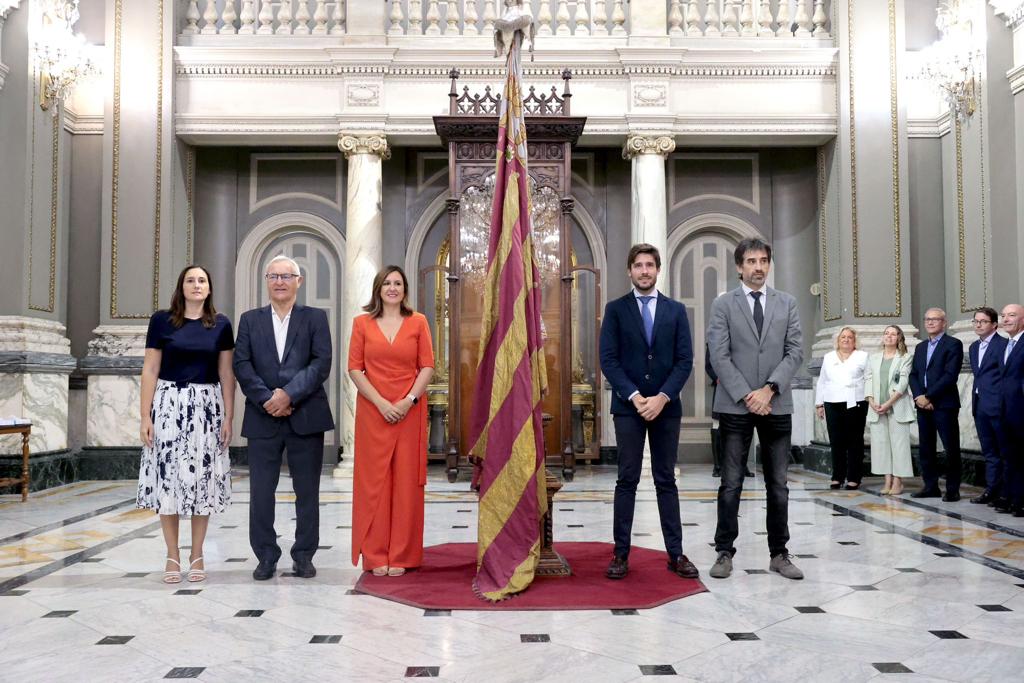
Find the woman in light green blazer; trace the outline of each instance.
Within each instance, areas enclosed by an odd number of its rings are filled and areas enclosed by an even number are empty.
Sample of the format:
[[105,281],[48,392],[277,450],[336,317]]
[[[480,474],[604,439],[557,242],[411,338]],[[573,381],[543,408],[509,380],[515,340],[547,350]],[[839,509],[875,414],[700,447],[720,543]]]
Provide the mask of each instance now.
[[865,373],[865,397],[869,404],[868,421],[871,444],[871,469],[874,474],[886,476],[882,494],[898,495],[903,492],[902,477],[913,477],[910,436],[912,423],[917,419],[908,386],[913,356],[908,352],[903,331],[896,325],[886,327],[882,336],[882,350],[871,354],[868,360]]

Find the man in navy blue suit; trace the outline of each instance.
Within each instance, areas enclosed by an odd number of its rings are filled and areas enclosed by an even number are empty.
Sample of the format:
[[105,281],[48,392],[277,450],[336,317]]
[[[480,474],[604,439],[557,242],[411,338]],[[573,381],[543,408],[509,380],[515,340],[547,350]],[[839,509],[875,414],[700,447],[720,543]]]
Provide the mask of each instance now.
[[1024,307],[1018,304],[1009,304],[1002,309],[1001,326],[1009,338],[1001,357],[1002,376],[1001,381],[1002,407],[1002,419],[1007,441],[1005,498],[998,501],[994,507],[998,512],[1011,513],[1017,517],[1024,517],[1024,349],[1019,348],[1024,331]]
[[[925,312],[924,327],[930,339],[916,346],[909,382],[917,410],[919,433],[919,454],[922,477],[924,484],[922,489],[912,494],[912,498],[942,497],[942,501],[953,502],[960,500],[959,490],[961,471],[961,460],[958,418],[960,403],[957,381],[963,360],[963,345],[960,340],[945,333],[947,320],[945,311],[938,308],[930,308]],[[939,489],[939,476],[936,459],[937,434],[942,441],[946,455],[946,492],[943,496]]]
[[624,296],[607,304],[600,334],[600,357],[602,369],[612,388],[612,412],[618,450],[618,477],[615,490],[613,532],[615,544],[614,556],[605,575],[611,579],[622,579],[627,575],[636,492],[641,471],[645,440],[649,439],[652,470],[662,531],[668,556],[668,569],[685,578],[697,578],[698,570],[683,553],[679,502],[674,470],[677,458],[682,411],[680,393],[692,370],[693,358],[690,329],[685,306],[659,293],[656,286],[661,264],[659,251],[650,244],[637,244],[630,249],[627,261],[628,276],[634,288]]
[[257,581],[273,578],[281,552],[274,526],[277,487],[285,450],[295,495],[296,529],[291,554],[295,576],[311,578],[317,573],[311,561],[319,543],[319,484],[323,461],[324,433],[335,427],[324,384],[331,371],[332,345],[327,316],[323,310],[296,304],[302,278],[297,262],[285,256],[276,256],[268,264],[265,275],[271,305],[244,312],[239,321],[234,360],[235,376],[246,399],[241,435],[247,438],[250,479],[250,543],[259,563],[252,575]]
[[1001,419],[1002,396],[1001,391],[1002,361],[1007,341],[997,333],[999,316],[995,310],[988,306],[976,310],[973,317],[974,332],[980,337],[969,346],[969,356],[973,377],[972,400],[972,412],[986,468],[986,488],[982,494],[971,499],[973,504],[994,504],[996,500],[1004,497],[1006,447]]

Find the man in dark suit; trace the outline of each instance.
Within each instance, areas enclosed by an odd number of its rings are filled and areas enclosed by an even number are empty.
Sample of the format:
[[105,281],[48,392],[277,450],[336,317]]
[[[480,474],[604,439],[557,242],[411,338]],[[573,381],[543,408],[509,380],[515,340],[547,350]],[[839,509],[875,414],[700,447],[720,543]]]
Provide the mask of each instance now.
[[982,494],[971,499],[973,504],[992,504],[1004,496],[1006,447],[1001,420],[1002,397],[1001,392],[1002,361],[1007,341],[997,333],[999,316],[993,308],[983,307],[974,312],[973,321],[974,331],[980,337],[969,346],[969,356],[973,377],[972,400],[972,412],[986,468],[986,488]]
[[[909,380],[909,384],[917,410],[919,433],[919,456],[924,488],[910,495],[914,498],[942,497],[942,501],[953,502],[960,500],[959,490],[961,471],[961,460],[958,418],[960,403],[957,381],[963,361],[963,345],[960,340],[945,333],[947,321],[946,314],[941,308],[930,308],[925,313],[924,326],[929,338],[916,346]],[[936,434],[942,441],[946,455],[946,492],[943,496],[939,489],[939,476],[936,459]]]
[[1007,465],[1003,498],[995,504],[996,511],[1011,513],[1016,517],[1024,517],[1024,349],[1019,348],[1024,331],[1024,307],[1018,304],[1009,304],[1002,309],[1001,326],[1009,338],[1001,357],[1001,370],[1002,420],[1007,444],[1006,461]]
[[626,270],[634,289],[622,297],[607,304],[600,332],[600,353],[601,367],[613,390],[611,410],[614,422],[618,452],[618,477],[615,490],[613,519],[614,555],[606,573],[609,579],[623,579],[627,574],[636,491],[641,471],[645,440],[649,439],[652,470],[662,531],[668,556],[668,570],[686,578],[697,578],[698,570],[683,553],[679,502],[674,470],[677,458],[682,411],[679,395],[692,370],[693,358],[690,331],[685,306],[659,293],[656,288],[661,262],[659,251],[650,244],[636,244],[629,251]]
[[331,371],[332,342],[325,312],[295,303],[302,278],[297,262],[285,256],[276,256],[268,265],[265,274],[271,305],[245,312],[240,318],[234,358],[235,376],[246,399],[241,435],[247,438],[250,476],[250,544],[259,562],[252,575],[257,581],[273,578],[281,552],[274,527],[276,491],[280,474],[283,452],[287,450],[288,466],[295,494],[296,531],[291,553],[295,575],[309,579],[317,574],[311,560],[319,545],[319,484],[323,461],[324,432],[335,428],[324,384]]
[[706,335],[708,351],[718,382],[713,408],[718,414],[723,449],[722,478],[718,494],[715,546],[718,556],[709,573],[714,579],[730,577],[738,529],[738,514],[743,484],[744,470],[755,428],[761,444],[767,503],[767,538],[770,556],[769,570],[793,580],[803,579],[803,572],[793,563],[786,547],[789,539],[787,470],[790,456],[793,404],[791,380],[802,362],[802,335],[796,300],[790,295],[767,286],[772,254],[771,245],[757,238],[742,240],[736,247],[734,259],[741,286],[714,299]]

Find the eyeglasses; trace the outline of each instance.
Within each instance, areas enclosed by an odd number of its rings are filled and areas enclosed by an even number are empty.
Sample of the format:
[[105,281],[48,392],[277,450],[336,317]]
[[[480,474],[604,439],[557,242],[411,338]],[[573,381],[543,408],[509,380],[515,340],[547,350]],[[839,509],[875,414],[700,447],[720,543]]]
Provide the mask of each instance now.
[[932,322],[930,323],[942,322],[946,319],[944,318],[926,317],[925,319],[924,317],[924,322]]
[[291,282],[292,280],[301,276],[297,274],[286,273],[282,274],[272,273],[265,274],[265,278],[268,282],[272,282],[276,280],[279,280],[286,283]]
[[995,321],[974,319],[972,322],[975,325],[991,324],[995,324]]

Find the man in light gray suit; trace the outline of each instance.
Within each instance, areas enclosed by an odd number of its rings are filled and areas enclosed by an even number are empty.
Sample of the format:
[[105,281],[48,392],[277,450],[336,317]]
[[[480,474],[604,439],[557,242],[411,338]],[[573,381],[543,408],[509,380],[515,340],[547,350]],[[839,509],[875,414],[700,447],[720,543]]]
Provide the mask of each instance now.
[[718,494],[718,524],[714,541],[719,556],[710,571],[712,578],[726,578],[731,574],[735,540],[738,534],[738,511],[744,476],[744,465],[756,427],[760,440],[767,499],[767,538],[771,557],[769,569],[791,579],[803,579],[803,574],[792,562],[786,546],[789,539],[787,471],[791,439],[793,403],[790,382],[802,361],[801,332],[796,301],[791,295],[767,287],[766,282],[771,265],[772,246],[756,238],[741,241],[735,251],[735,263],[742,286],[719,296],[713,303],[706,338],[708,353],[719,382],[712,409],[719,414],[722,449],[721,483]]

